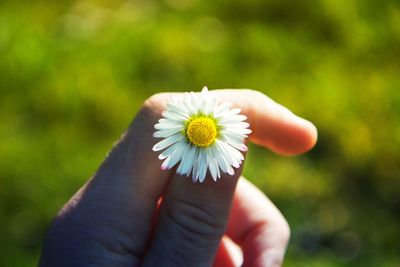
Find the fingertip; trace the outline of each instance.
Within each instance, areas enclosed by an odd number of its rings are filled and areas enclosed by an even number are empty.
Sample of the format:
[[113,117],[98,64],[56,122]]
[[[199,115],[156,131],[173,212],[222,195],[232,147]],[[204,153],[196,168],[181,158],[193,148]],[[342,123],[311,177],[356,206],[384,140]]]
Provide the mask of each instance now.
[[312,122],[308,121],[305,122],[308,124],[309,142],[307,148],[304,152],[305,152],[313,148],[316,144],[318,140],[318,132],[317,128]]
[[296,117],[297,129],[294,129],[295,135],[293,136],[295,136],[297,140],[296,144],[293,145],[292,150],[293,151],[288,151],[290,156],[291,155],[302,154],[312,149],[315,145],[317,141],[318,136],[318,132],[316,126],[312,123],[309,121],[295,115]]
[[314,147],[317,141],[318,134],[317,129],[315,125],[309,121],[297,116],[293,114],[286,119],[282,120],[280,124],[276,124],[274,129],[270,129],[268,134],[273,137],[271,139],[273,142],[266,144],[273,151],[279,154],[287,156],[291,156],[305,153]]
[[221,91],[225,98],[230,99],[234,98],[234,100],[240,99],[236,106],[240,106],[247,117],[253,132],[249,136],[251,141],[268,148],[279,154],[288,156],[301,154],[306,152],[316,145],[317,137],[317,129],[313,123],[298,116],[284,106],[276,102],[262,93],[254,90],[244,89],[245,90],[233,91],[227,90],[226,92]]
[[308,151],[314,147],[317,141],[318,136],[318,132],[316,126],[311,122],[302,118],[298,117],[298,120],[302,122],[298,124],[301,125],[303,131],[303,135],[302,140],[303,147],[299,147],[302,149],[299,149],[298,153],[303,153]]

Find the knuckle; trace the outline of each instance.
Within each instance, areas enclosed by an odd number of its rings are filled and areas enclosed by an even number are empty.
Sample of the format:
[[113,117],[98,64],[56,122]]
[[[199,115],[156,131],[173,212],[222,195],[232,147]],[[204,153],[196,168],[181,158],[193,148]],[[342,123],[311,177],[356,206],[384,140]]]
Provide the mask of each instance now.
[[147,99],[145,101],[143,104],[138,117],[142,116],[145,118],[150,118],[154,119],[159,117],[163,110],[165,110],[169,95],[168,93],[158,93],[151,96]]
[[214,214],[201,205],[199,205],[182,200],[175,200],[173,204],[167,205],[166,209],[167,215],[172,222],[180,229],[180,233],[183,238],[188,239],[196,238],[197,240],[201,239],[207,241],[214,241],[219,242],[225,230],[226,225],[225,220],[216,214]]
[[263,99],[267,98],[265,94],[257,90],[253,89],[247,89],[249,94],[252,95],[252,98],[257,99]]
[[142,108],[146,110],[147,109],[151,110],[163,104],[167,95],[166,93],[157,93],[155,94],[154,94],[145,100],[145,101]]
[[253,94],[255,97],[262,97],[260,96],[264,97],[264,94],[257,90],[253,89],[248,89],[249,93]]
[[274,101],[269,97],[265,94],[257,90],[253,89],[248,89],[248,92],[251,96],[252,94],[252,99],[257,99],[255,100],[261,101],[265,104],[266,103],[271,104],[275,104],[275,101]]

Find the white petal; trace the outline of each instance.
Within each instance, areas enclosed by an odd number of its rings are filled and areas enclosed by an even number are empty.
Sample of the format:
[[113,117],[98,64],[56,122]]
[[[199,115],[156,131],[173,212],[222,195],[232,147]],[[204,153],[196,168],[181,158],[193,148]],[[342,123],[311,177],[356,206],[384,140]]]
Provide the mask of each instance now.
[[229,164],[227,165],[233,165],[234,162],[233,158],[230,153],[231,152],[229,147],[228,146],[228,145],[223,142],[219,141],[217,141],[216,144],[219,150],[219,153],[222,154],[223,158],[227,161],[225,162]]
[[196,111],[198,111],[200,106],[200,101],[199,97],[194,93],[192,91],[190,94],[190,100],[191,104]]
[[218,179],[221,178],[220,168],[218,162],[217,158],[218,150],[216,146],[215,145],[211,147],[211,153],[213,157],[214,161],[216,165],[217,171],[217,177]]
[[226,134],[220,136],[220,140],[224,142],[241,151],[247,152],[248,151],[247,147],[244,143],[244,139],[239,137],[234,136],[232,137]]
[[178,101],[174,102],[171,102],[167,104],[167,109],[179,113],[187,113],[188,111],[186,107],[183,103],[183,101]]
[[227,128],[223,130],[225,133],[232,134],[242,134],[247,135],[252,133],[253,132],[249,129],[245,128]]
[[196,159],[197,152],[197,148],[193,146],[190,146],[190,148],[187,153],[183,156],[183,165],[181,169],[181,174],[190,174],[191,169],[193,168],[194,162]]
[[222,124],[228,122],[237,122],[244,121],[248,118],[244,115],[232,115],[222,114],[219,118],[218,122],[219,121]]
[[180,143],[185,144],[185,143],[182,139],[182,141],[175,143],[162,152],[162,153],[157,157],[161,160],[165,159],[171,155],[172,155],[175,150],[182,144]]
[[231,158],[228,157],[229,155],[223,148],[220,143],[217,139],[216,146],[218,150],[218,162],[220,167],[223,172],[232,175],[234,174],[234,170],[233,169],[229,163],[230,160],[231,162]]
[[207,160],[208,168],[209,166],[210,173],[214,181],[218,180],[217,179],[218,174],[217,169],[218,171],[218,165],[215,158],[214,157],[211,150],[213,149],[211,148],[210,148],[206,150]]
[[182,103],[183,103],[188,111],[189,116],[190,115],[197,114],[198,112],[198,111],[195,106],[191,103],[191,97],[190,93],[185,93],[185,95]]
[[195,182],[198,180],[199,172],[198,173],[199,161],[199,157],[198,153],[196,153],[197,157],[196,156],[195,160],[193,164],[192,175],[192,181]]
[[232,139],[235,142],[239,143],[243,143],[245,139],[246,137],[247,139],[247,135],[239,133],[227,131],[227,130],[224,129],[220,131],[220,138],[218,139],[224,140],[228,140]]
[[165,138],[180,132],[183,130],[183,127],[179,127],[181,128],[176,128],[160,130],[153,133],[153,137],[158,138]]
[[167,111],[174,115],[174,116],[178,116],[186,118],[190,117],[189,116],[189,114],[187,110],[186,111],[186,107],[182,106],[185,108],[178,108],[172,107],[167,109]]
[[171,110],[167,110],[167,111],[162,112],[162,116],[168,119],[169,120],[176,122],[179,122],[187,120],[189,117],[189,115],[188,114],[178,113]]
[[222,114],[229,110],[229,107],[233,105],[232,104],[228,102],[223,102],[223,103],[216,107],[214,110],[213,114],[215,118],[219,118],[221,115]]
[[221,153],[223,153],[225,158],[228,162],[231,165],[236,168],[238,168],[241,166],[240,165],[244,159],[243,155],[236,149],[225,143],[219,141],[217,145],[219,146]]
[[171,121],[178,122],[182,122],[180,121],[184,120],[188,119],[188,115],[185,114],[181,114],[171,110],[167,110],[162,112],[162,116],[167,119]]
[[[244,159],[244,157],[242,153],[236,148],[226,143],[224,143],[224,147],[234,159],[239,159],[237,160],[243,161]],[[247,151],[247,146],[246,146],[243,144],[244,145],[246,149],[245,151]]]
[[162,171],[163,170],[166,170],[167,167],[166,167],[168,164],[171,158],[169,157],[167,157],[163,162],[161,166]]
[[229,121],[229,122],[220,123],[220,127],[221,126],[225,128],[247,128],[251,125],[249,123],[240,121],[240,122],[233,121]]
[[185,137],[181,134],[179,133],[174,135],[173,135],[165,139],[164,139],[153,146],[152,150],[155,151],[159,151],[164,149],[180,140],[184,138]]
[[208,168],[206,153],[204,149],[202,149],[201,151],[200,149],[199,162],[199,181],[202,183],[205,179],[207,171],[207,166]]
[[228,152],[229,151],[225,151],[221,153],[225,154],[224,155],[224,156],[228,162],[229,166],[236,168],[239,168],[241,163],[243,162],[240,159],[234,158],[235,157]]
[[171,122],[160,122],[156,124],[155,123],[154,128],[157,130],[170,129],[177,128],[181,128],[185,125],[183,123]]
[[220,179],[221,178],[221,174],[220,169],[218,166],[218,162],[217,164],[217,178]]
[[235,148],[241,151],[246,152],[248,151],[248,149],[246,145],[242,143],[229,142],[230,145]]
[[187,164],[191,164],[191,162],[187,162],[188,160],[188,155],[191,149],[191,145],[189,143],[185,142],[185,147],[184,151],[182,155],[182,159],[177,169],[177,173],[183,175],[187,173],[182,172],[182,170],[186,163]]
[[158,122],[159,123],[163,123],[172,124],[170,123],[177,124],[181,124],[174,121],[172,121],[168,119],[164,118],[160,118]]
[[213,151],[219,167],[224,173],[226,173],[228,168],[228,164],[226,160],[220,150],[218,146],[215,147],[217,148]]
[[225,131],[227,130],[222,130],[220,133],[220,139],[226,140],[233,139],[233,141],[239,143],[243,143],[244,141],[248,136],[245,134],[233,132]]
[[213,110],[214,110],[218,100],[216,97],[212,96],[210,96],[204,109],[204,113],[207,115],[212,115]]
[[165,160],[166,164],[163,163],[161,168],[165,170],[165,169],[169,169],[176,165],[181,159],[185,148],[185,146],[181,141],[180,145],[178,145],[177,149]]
[[207,86],[204,86],[201,91],[200,96],[200,102],[205,101],[208,99],[209,95],[208,89]]
[[242,111],[241,110],[240,108],[232,108],[234,109],[230,109],[227,113],[227,115],[231,115],[229,116],[238,114]]
[[227,173],[232,176],[236,173],[235,172],[234,169],[230,166],[228,166],[228,168]]
[[167,117],[168,115],[175,116],[173,117],[177,116],[181,116],[185,118],[188,116],[186,111],[185,113],[182,109],[178,108],[174,108],[173,107],[169,108],[166,108],[168,109],[162,112],[163,117]]

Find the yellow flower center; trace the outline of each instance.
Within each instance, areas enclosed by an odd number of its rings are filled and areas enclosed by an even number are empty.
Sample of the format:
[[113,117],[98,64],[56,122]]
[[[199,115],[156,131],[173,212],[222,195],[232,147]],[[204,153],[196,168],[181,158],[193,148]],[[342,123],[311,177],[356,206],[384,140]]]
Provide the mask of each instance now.
[[212,144],[215,140],[217,136],[217,127],[214,120],[210,118],[206,117],[199,117],[191,120],[187,125],[186,134],[192,144],[201,147],[206,147]]

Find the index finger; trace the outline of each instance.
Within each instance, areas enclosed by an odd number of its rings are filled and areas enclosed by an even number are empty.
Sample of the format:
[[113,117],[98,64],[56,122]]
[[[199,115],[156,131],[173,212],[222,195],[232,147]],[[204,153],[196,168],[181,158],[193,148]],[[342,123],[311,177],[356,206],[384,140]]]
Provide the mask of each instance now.
[[270,149],[277,153],[284,155],[293,155],[303,153],[309,150],[315,145],[317,138],[317,131],[315,126],[310,122],[294,114],[290,110],[274,101],[265,95],[255,90],[243,89],[241,90],[222,90],[210,91],[217,93],[221,99],[232,102],[236,106],[241,108],[244,115],[246,115],[253,131],[250,140],[255,143]]

